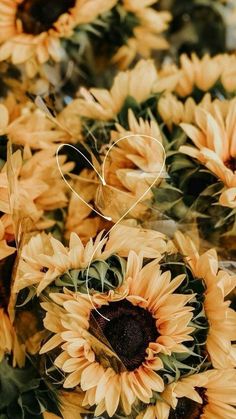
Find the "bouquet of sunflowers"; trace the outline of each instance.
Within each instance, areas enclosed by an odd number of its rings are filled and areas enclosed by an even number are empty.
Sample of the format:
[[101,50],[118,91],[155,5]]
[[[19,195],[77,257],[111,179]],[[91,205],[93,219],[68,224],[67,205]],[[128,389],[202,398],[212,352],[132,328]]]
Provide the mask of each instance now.
[[236,3],[231,0],[0,0],[0,419],[78,419],[107,418],[154,419],[236,419],[236,42]]

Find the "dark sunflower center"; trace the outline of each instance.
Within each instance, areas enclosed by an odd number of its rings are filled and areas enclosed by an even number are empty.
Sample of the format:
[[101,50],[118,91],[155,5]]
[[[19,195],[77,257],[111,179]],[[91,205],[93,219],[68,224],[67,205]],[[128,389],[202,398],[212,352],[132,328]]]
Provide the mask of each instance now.
[[199,394],[204,402],[201,404],[197,403],[194,401],[184,397],[180,399],[179,400],[177,406],[175,410],[171,409],[169,417],[169,419],[200,419],[202,414],[203,414],[204,408],[207,405],[208,401],[206,394],[206,389],[204,388],[195,388],[195,389]]
[[230,159],[225,162],[225,166],[232,170],[233,172],[236,171],[236,158],[232,157]]
[[62,14],[66,12],[75,5],[75,0],[24,0],[18,7],[17,16],[22,22],[24,32],[30,34],[37,35],[41,33],[50,29],[60,16]]
[[146,350],[150,342],[155,342],[158,336],[155,319],[152,316],[150,312],[140,307],[135,306],[125,299],[121,301],[111,303],[107,306],[103,306],[98,310],[102,315],[110,320],[109,322],[101,316],[94,310],[92,310],[90,320],[96,321],[97,326],[110,344],[115,353],[117,354],[127,369],[131,371],[140,366],[145,359],[146,354]]

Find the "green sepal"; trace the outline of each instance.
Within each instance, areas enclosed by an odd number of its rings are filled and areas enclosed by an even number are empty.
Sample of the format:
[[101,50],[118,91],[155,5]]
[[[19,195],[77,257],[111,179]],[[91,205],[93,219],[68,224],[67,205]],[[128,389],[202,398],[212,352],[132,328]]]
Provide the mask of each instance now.
[[55,284],[56,287],[63,287],[72,288],[76,291],[87,293],[87,289],[86,282],[87,282],[88,287],[91,291],[102,292],[102,293],[116,288],[121,286],[125,277],[126,263],[125,259],[117,255],[111,255],[108,259],[104,260],[95,260],[90,264],[89,268],[81,269],[76,269],[70,270],[56,279]]

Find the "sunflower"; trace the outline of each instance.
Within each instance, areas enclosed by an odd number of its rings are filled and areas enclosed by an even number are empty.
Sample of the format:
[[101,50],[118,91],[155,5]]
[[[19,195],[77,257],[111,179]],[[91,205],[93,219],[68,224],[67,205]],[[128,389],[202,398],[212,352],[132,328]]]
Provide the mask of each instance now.
[[184,103],[180,100],[173,94],[169,92],[165,93],[167,94],[163,94],[158,102],[158,111],[162,119],[168,127],[171,132],[173,128],[173,125],[177,125],[181,122],[186,122],[190,123],[193,121],[195,108],[197,107],[196,103],[192,97],[187,98]]
[[157,3],[157,0],[141,0],[138,2],[134,0],[122,0],[122,6],[125,11],[132,14],[137,20],[137,24],[133,30],[133,35],[128,39],[126,44],[120,47],[113,57],[112,61],[118,64],[121,69],[124,69],[128,67],[138,54],[145,58],[149,58],[151,54],[152,50],[160,50],[167,49],[169,45],[167,41],[161,36],[161,33],[166,30],[171,19],[171,14],[167,11],[157,11],[153,8],[151,6]]
[[10,59],[12,63],[18,65],[26,62],[26,70],[29,75],[34,75],[33,68],[41,65],[51,59],[56,62],[61,60],[65,54],[61,43],[62,39],[71,37],[75,29],[80,25],[89,23],[95,20],[97,16],[112,8],[117,0],[97,0],[96,4],[91,0],[84,1],[80,0],[61,0],[60,2],[53,0],[49,3],[45,0],[2,0],[0,7],[1,20],[0,25],[0,61]]
[[169,385],[164,391],[161,396],[161,400],[157,401],[155,405],[151,405],[136,418],[138,419],[161,419],[182,418],[184,417],[200,419],[234,419],[236,415],[236,400],[235,396],[236,384],[236,371],[232,369],[218,370],[214,369],[201,373],[192,375],[181,379],[175,383]]
[[195,277],[203,279],[206,286],[204,304],[204,308],[209,324],[209,331],[207,336],[206,345],[207,352],[210,358],[213,367],[218,369],[231,368],[236,367],[236,348],[233,343],[236,339],[236,312],[230,306],[230,301],[225,300],[226,296],[236,287],[236,275],[232,275],[225,271],[219,269],[217,255],[214,249],[209,250],[200,256],[193,242],[178,231],[175,236],[177,246],[180,251],[185,257]]
[[180,69],[175,64],[167,62],[168,63],[163,63],[163,65],[158,69],[157,70],[157,81],[155,85],[154,86],[154,92],[160,93],[167,92],[171,92],[175,91],[175,89],[182,75]]
[[[33,156],[27,147],[21,155],[20,149],[13,154],[9,154],[9,158],[0,173],[0,210],[3,214],[1,221],[1,251],[6,252],[13,252],[13,248],[9,249],[18,234],[20,226],[20,233],[51,228],[52,229],[56,227],[56,211],[62,212],[68,201],[67,192],[67,186],[59,174],[56,160],[53,148],[36,152]],[[65,163],[66,157],[62,155],[58,157],[63,171],[71,170],[73,163]]]
[[210,93],[206,93],[203,97],[201,101],[197,103],[194,98],[190,96],[185,100],[180,100],[177,96],[169,92],[165,92],[160,98],[157,104],[158,112],[170,131],[173,131],[173,126],[178,126],[181,122],[187,123],[191,123],[195,122],[195,113],[196,109],[203,109],[209,111],[211,111],[215,105],[218,106],[227,106],[227,101],[221,101],[218,99],[212,99]]
[[187,146],[182,146],[179,151],[196,159],[205,166],[223,183],[224,187],[219,199],[221,205],[232,208],[236,208],[236,157],[235,122],[236,113],[235,108],[236,101],[233,98],[226,107],[227,112],[217,104],[213,107],[213,112],[207,112],[201,109],[196,109],[195,114],[196,125],[184,124],[179,124],[193,143],[195,147]]
[[71,234],[68,248],[64,246],[60,241],[43,233],[32,237],[22,250],[18,277],[15,282],[13,291],[18,292],[22,289],[33,285],[37,286],[37,290],[38,294],[54,281],[68,272],[73,271],[86,270],[91,260],[105,261],[111,256],[115,254],[121,257],[127,257],[130,250],[134,248],[138,252],[143,251],[144,257],[153,258],[160,257],[160,254],[166,251],[168,247],[165,236],[157,232],[125,226],[117,225],[111,231],[108,239],[102,239],[103,232],[99,233],[95,240],[90,239],[84,246],[79,237],[74,233]]
[[[2,199],[0,201],[0,210],[7,214],[12,214],[12,210],[18,218],[26,218],[34,222],[38,228],[48,228],[54,224],[53,220],[43,219],[44,212],[51,211],[66,206],[67,202],[67,197],[66,195],[67,187],[63,180],[59,175],[53,148],[42,150],[32,155],[29,149],[25,149],[23,157],[19,149],[11,155],[0,173],[1,186],[0,189]],[[73,168],[73,163],[65,163],[66,156],[60,156],[59,159],[63,171],[69,171]]]
[[[185,342],[193,340],[191,334],[195,328],[188,325],[192,318],[192,307],[187,304],[194,296],[174,293],[184,279],[184,274],[171,279],[171,272],[161,273],[157,258],[143,266],[142,256],[132,252],[128,256],[126,278],[122,285],[116,289],[105,294],[94,294],[90,296],[78,292],[74,293],[65,289],[63,293],[54,293],[49,296],[54,302],[41,303],[47,313],[44,322],[45,328],[53,332],[53,336],[42,347],[40,353],[43,354],[60,346],[61,352],[54,362],[66,375],[63,388],[74,388],[80,385],[85,394],[83,404],[91,406],[96,405],[95,415],[100,415],[106,410],[111,418],[121,402],[124,414],[129,415],[134,401],[139,400],[145,403],[149,403],[153,391],[161,392],[164,388],[164,382],[158,372],[163,366],[159,355],[163,353],[169,356],[172,352],[179,353],[188,352]],[[105,357],[101,355],[105,350]]]
[[[234,418],[236,414],[236,401],[235,397],[236,381],[236,370],[228,370],[226,369],[222,371],[218,370],[212,370],[199,374],[184,378],[177,384],[174,390],[178,399],[185,397],[190,398],[193,402],[193,410],[196,408],[200,418],[209,419],[213,417],[224,419]],[[178,410],[178,403],[177,408]]]
[[[22,165],[20,172],[20,182],[31,197],[35,194],[34,200],[37,207],[40,211],[48,211],[64,207],[67,203],[67,195],[66,197],[67,188],[63,180],[59,175],[55,157],[52,149],[47,150],[43,150],[36,153],[34,155],[28,154],[26,161]],[[75,164],[66,161],[66,156],[63,155],[59,156],[59,160],[62,172],[70,172]],[[33,192],[35,185],[38,185],[40,191]]]
[[154,179],[160,174],[163,168],[164,159],[162,146],[162,137],[160,129],[156,122],[153,120],[149,122],[141,118],[137,120],[132,110],[128,110],[128,121],[129,129],[127,130],[119,124],[116,124],[116,131],[111,131],[111,143],[118,141],[116,145],[108,155],[108,161],[110,161],[110,166],[108,170],[108,177],[105,170],[105,176],[109,184],[115,186],[119,186],[131,191],[136,195],[144,192],[147,187],[147,184],[151,184]]
[[152,93],[154,84],[157,80],[157,73],[154,64],[151,60],[141,60],[132,70],[128,70],[124,72],[119,72],[115,78],[112,86],[110,90],[94,88],[92,88],[88,91],[82,88],[80,91],[82,98],[76,99],[73,102],[70,106],[75,110],[83,117],[103,121],[107,121],[115,119],[123,106],[127,97],[132,97],[138,103],[145,101]]
[[[5,103],[0,104],[0,116],[1,120],[0,127],[0,135],[4,135],[15,145],[22,146],[28,146],[32,149],[37,150],[53,147],[55,150],[58,143],[65,143],[69,142],[72,143],[76,141],[73,136],[63,123],[64,123],[63,117],[63,113],[58,115],[58,120],[50,118],[40,109],[30,102],[19,104],[13,103],[10,99],[3,102]],[[62,123],[58,122],[62,119]],[[64,111],[66,113],[66,107]]]
[[162,72],[167,73],[179,75],[179,78],[176,78],[176,84],[174,89],[177,94],[182,97],[190,95],[193,91],[195,87],[205,92],[206,92],[215,84],[219,77],[221,73],[221,66],[216,57],[211,58],[208,54],[204,54],[203,58],[198,58],[196,54],[192,53],[191,57],[189,57],[185,54],[180,55],[180,66],[171,65],[167,64],[167,68],[162,70]]
[[[218,82],[220,85],[220,90],[225,97],[230,97],[230,94],[235,91],[236,85],[235,81],[236,63],[236,59],[235,55],[221,54],[211,57],[206,53],[201,59],[193,52],[190,57],[183,53],[179,58],[180,62],[179,68],[174,64],[164,64],[163,68],[158,72],[160,78],[164,78],[168,77],[172,82],[168,90],[170,91],[174,91],[178,96],[183,97],[194,95],[195,89],[200,90],[203,94],[215,87]],[[160,91],[158,83],[154,91]]]
[[227,92],[231,93],[231,94],[235,92],[236,86],[235,78],[236,72],[236,58],[234,54],[230,55],[228,54],[225,54],[218,56],[218,59],[222,68],[222,72],[221,81],[223,86]]
[[217,107],[224,117],[227,114],[230,102],[229,100],[221,100],[217,98],[213,99],[212,95],[209,93],[204,94],[203,98],[199,102],[195,101],[193,97],[188,97],[185,101],[184,99],[180,100],[175,94],[169,92],[165,92],[160,98],[157,106],[158,112],[170,131],[173,131],[173,127],[181,124],[179,123],[186,123],[191,124],[196,123],[196,110],[201,109],[214,114]]
[[211,58],[207,53],[201,60],[195,55],[197,54],[192,54],[191,58],[184,54],[180,58],[180,65],[181,77],[176,87],[176,92],[181,96],[186,96],[191,94],[195,86],[199,89],[207,92],[216,82],[220,76],[221,72],[221,67],[219,62],[215,58]]

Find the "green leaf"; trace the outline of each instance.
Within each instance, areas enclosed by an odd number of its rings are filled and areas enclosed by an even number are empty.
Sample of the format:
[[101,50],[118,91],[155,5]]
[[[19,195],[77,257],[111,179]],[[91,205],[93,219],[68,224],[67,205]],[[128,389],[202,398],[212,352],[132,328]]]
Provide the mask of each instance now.
[[12,367],[6,357],[0,364],[0,417],[7,419],[43,419],[43,412],[46,410],[50,411],[60,416],[60,406],[57,394],[56,389],[49,386],[45,378],[40,377],[38,371],[40,367],[36,364],[35,368],[28,360],[26,367],[21,369]]

